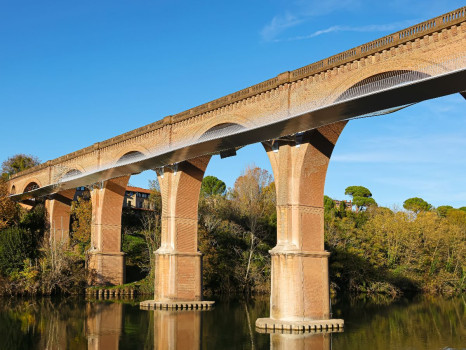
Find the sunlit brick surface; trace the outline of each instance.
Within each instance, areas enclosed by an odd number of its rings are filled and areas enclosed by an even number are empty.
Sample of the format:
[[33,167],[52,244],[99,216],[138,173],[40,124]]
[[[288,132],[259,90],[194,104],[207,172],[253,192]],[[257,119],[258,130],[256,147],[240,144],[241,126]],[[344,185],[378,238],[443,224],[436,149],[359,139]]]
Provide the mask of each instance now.
[[[369,78],[388,72],[418,71],[424,65],[437,67],[439,72],[449,72],[439,62],[466,54],[466,8],[459,9],[290,72],[285,72],[273,78],[210,102],[64,156],[12,176],[8,183],[9,189],[21,194],[32,183],[37,183],[40,187],[58,182],[63,170],[75,169],[84,172],[114,164],[127,153],[136,151],[146,155],[178,145],[197,141],[208,129],[226,123],[238,124],[249,128],[264,122],[270,123],[278,118],[306,113],[311,109],[336,101],[352,87]],[[329,315],[328,276],[328,257],[324,250],[323,221],[323,195],[326,172],[332,149],[346,122],[338,122],[307,132],[308,140],[299,145],[289,140],[280,139],[278,152],[274,152],[268,142],[264,142],[273,169],[277,192],[277,245],[272,251],[271,319],[290,320],[306,320],[327,319]],[[204,156],[175,165],[167,165],[163,176],[159,176],[163,202],[161,247],[156,253],[155,300],[200,300],[202,295],[201,276],[201,257],[197,250],[197,208],[200,185],[210,156]],[[122,283],[124,279],[124,258],[121,252],[121,213],[124,191],[128,180],[126,176],[95,185],[91,193],[93,208],[91,250],[88,266],[95,272],[97,283]],[[58,203],[48,202],[48,208],[52,226],[57,227],[59,218],[67,215],[67,208]]]
[[125,283],[125,270],[124,255],[121,251],[121,222],[122,208],[125,191],[129,179],[129,175],[104,182],[94,186],[91,192],[92,210],[91,239],[91,247],[89,253],[89,267],[93,273],[91,284],[112,284],[116,285]]
[[75,190],[67,190],[58,193],[53,196],[52,199],[48,199],[46,202],[47,217],[49,226],[50,238],[51,242],[55,245],[68,244],[69,240],[70,217],[71,207],[71,202],[75,194]]
[[[272,260],[271,279],[271,299],[270,318],[280,320],[315,320],[330,318],[329,303],[328,253],[324,251],[323,221],[324,217],[323,201],[325,178],[331,152],[346,122],[340,122],[303,134],[304,142],[297,147],[294,142],[287,140],[279,140],[275,151],[269,144],[263,143],[271,162],[275,180],[277,197],[277,245],[271,250]],[[319,143],[313,142],[317,139],[326,140]]]
[[162,232],[161,247],[156,252],[155,301],[196,301],[202,299],[202,284],[201,263],[202,257],[197,248],[197,234],[198,204],[200,188],[204,173],[211,156],[205,156],[178,164],[176,168],[169,168],[158,176],[161,189],[163,210],[162,215]]

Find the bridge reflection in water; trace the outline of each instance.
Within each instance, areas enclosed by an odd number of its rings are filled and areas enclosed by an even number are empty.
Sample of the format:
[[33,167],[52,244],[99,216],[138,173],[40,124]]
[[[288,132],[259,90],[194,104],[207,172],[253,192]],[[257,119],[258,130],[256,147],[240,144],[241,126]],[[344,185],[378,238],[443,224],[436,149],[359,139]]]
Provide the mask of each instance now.
[[113,349],[119,349],[119,342],[123,327],[123,304],[119,303],[86,303],[86,312],[87,316],[86,323],[86,331],[88,343],[88,349],[92,350]]
[[276,350],[302,350],[306,349],[315,350],[331,350],[331,334],[327,333],[322,333],[312,334],[306,333],[308,334],[270,334],[270,348]]
[[201,344],[202,340],[201,334],[202,326],[202,315],[203,311],[178,311],[157,310],[152,311],[154,320],[154,349],[191,349],[196,350],[202,348]]
[[166,311],[148,311],[139,309],[138,300],[87,300],[72,298],[0,298],[0,349],[40,350],[85,349],[223,349],[312,349],[366,350],[411,349],[463,349],[466,337],[466,297],[447,298],[438,297],[393,300],[379,297],[373,299],[341,299],[333,310],[336,315],[345,317],[348,321],[344,332],[333,334],[264,334],[254,331],[254,321],[268,311],[268,300],[251,300],[246,303],[220,300],[212,311],[181,313],[174,315]]
[[[193,310],[185,311],[153,310],[150,316],[153,322],[153,349],[191,349],[195,350],[209,348],[208,344],[203,344],[202,325],[203,317],[206,311],[197,311]],[[88,349],[96,350],[111,349],[119,349],[120,339],[124,331],[125,323],[124,305],[120,303],[86,303],[86,333]],[[279,350],[302,350],[306,349],[317,350],[331,350],[331,333],[309,333],[291,334],[271,333],[270,338],[270,349]],[[254,334],[250,334],[251,338],[250,349],[262,348],[260,346],[256,347]],[[233,346],[226,341],[225,348]],[[152,344],[146,344],[146,348],[152,348]],[[232,324],[232,328],[239,325]],[[218,329],[219,333],[225,329]]]

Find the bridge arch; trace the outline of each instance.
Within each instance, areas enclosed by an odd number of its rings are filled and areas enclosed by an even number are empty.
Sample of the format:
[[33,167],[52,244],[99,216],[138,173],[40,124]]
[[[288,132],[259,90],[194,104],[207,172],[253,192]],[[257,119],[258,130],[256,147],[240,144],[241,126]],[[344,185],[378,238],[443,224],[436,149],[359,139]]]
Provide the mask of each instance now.
[[202,134],[197,140],[201,141],[207,140],[212,137],[218,138],[222,135],[226,135],[246,129],[244,125],[236,123],[221,123],[219,124],[215,124],[217,125],[211,127]]
[[[351,97],[353,93],[357,93],[362,87],[373,84],[376,86],[378,83],[383,85],[384,80],[392,78],[395,80],[392,82],[396,82],[397,77],[403,77],[403,81],[404,80],[408,81],[415,78],[427,78],[431,75],[425,73],[411,70],[393,70],[379,73],[368,77],[356,83],[348,88],[341,94],[336,98],[335,102],[341,101]],[[385,82],[389,88],[391,82]]]
[[67,174],[70,173],[74,172],[75,174],[80,173],[84,173],[86,171],[85,168],[80,165],[76,164],[74,165],[73,165],[67,173]]
[[41,187],[40,183],[37,179],[33,178],[31,179],[30,179],[24,187],[22,191],[22,193],[30,192],[31,191],[37,189]]
[[231,115],[227,115],[220,118],[213,118],[202,125],[196,129],[193,133],[192,140],[200,140],[207,137],[207,133],[229,127],[235,127],[233,126],[239,127],[246,128],[253,125],[252,121],[251,121],[246,118],[241,116]]
[[[89,261],[89,268],[95,272],[96,279],[91,283],[104,284],[121,284],[125,283],[126,277],[126,265],[124,255],[122,251],[122,214],[126,191],[130,177],[140,171],[135,169],[133,172],[130,168],[128,175],[122,176],[104,181],[99,185],[94,187],[90,192],[93,219],[91,229],[91,247]],[[150,154],[147,149],[138,145],[132,145],[117,153],[117,155],[108,158],[110,164],[117,165],[127,162],[135,161],[144,156]]]
[[10,194],[16,194],[16,187],[17,186],[13,185],[10,190]]
[[113,163],[118,164],[131,159],[131,158],[135,158],[147,155],[150,153],[149,150],[144,147],[136,145],[132,145],[132,146],[119,152],[115,158],[117,160]]
[[[428,77],[429,75],[421,71],[420,68],[424,66],[437,66],[441,70],[448,71],[447,67],[442,67],[438,62],[432,61],[423,61],[413,58],[409,59],[401,56],[398,58],[395,57],[392,59],[375,63],[366,63],[365,60],[376,59],[375,57],[368,57],[357,62],[358,67],[352,70],[355,72],[351,74],[337,74],[333,79],[335,79],[334,88],[329,90],[329,101],[336,102],[351,88],[362,85],[369,82],[376,77],[380,80],[393,74],[404,72],[410,72]],[[337,78],[341,75],[341,79]]]
[[84,170],[80,167],[76,167],[69,170],[65,173],[64,173],[60,179],[61,180],[63,180],[69,177],[75,176],[80,174],[84,172]]

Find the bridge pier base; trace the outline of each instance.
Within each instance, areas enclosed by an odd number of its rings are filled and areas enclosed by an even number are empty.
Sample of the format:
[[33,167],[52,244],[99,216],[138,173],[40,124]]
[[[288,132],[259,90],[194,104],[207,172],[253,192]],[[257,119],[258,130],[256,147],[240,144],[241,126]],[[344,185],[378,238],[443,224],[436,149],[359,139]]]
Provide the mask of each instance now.
[[201,184],[210,156],[203,156],[192,160],[183,162],[158,172],[158,178],[161,190],[162,202],[162,225],[161,246],[155,253],[156,258],[155,285],[154,301],[168,303],[181,301],[192,302],[202,300],[202,255],[198,250],[197,236],[198,216],[198,203]]
[[88,268],[91,272],[91,284],[96,285],[102,284],[119,285],[124,284],[126,275],[125,254],[122,252],[96,252],[92,251],[88,253]]
[[202,254],[197,252],[192,253],[171,251],[165,252],[159,249],[155,252],[156,260],[155,264],[156,268],[155,273],[155,291],[154,300],[168,303],[178,301],[202,301]]
[[94,185],[91,191],[92,211],[91,238],[91,248],[88,255],[88,267],[93,272],[91,276],[90,284],[103,284],[120,285],[125,283],[125,263],[124,254],[121,250],[121,219],[123,202],[127,184],[129,180],[129,176],[125,176],[105,181]]
[[299,328],[308,329],[312,327],[335,328],[343,326],[343,320],[330,320],[330,309],[328,263],[329,253],[324,250],[324,213],[323,202],[326,171],[335,143],[347,122],[340,122],[304,133],[292,138],[277,140],[272,144],[263,143],[271,162],[275,180],[277,199],[277,245],[270,251],[272,264],[271,269],[271,280],[270,318],[264,318],[256,320],[256,327],[260,329],[283,328]]

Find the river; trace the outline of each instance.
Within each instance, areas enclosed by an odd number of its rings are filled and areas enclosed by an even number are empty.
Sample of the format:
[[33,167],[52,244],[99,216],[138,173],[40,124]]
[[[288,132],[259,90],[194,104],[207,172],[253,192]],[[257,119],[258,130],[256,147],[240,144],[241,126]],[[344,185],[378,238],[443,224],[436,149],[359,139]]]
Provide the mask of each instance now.
[[466,296],[447,299],[440,297],[419,297],[412,299],[401,299],[395,302],[382,298],[376,300],[344,299],[336,301],[332,308],[334,318],[343,318],[345,322],[344,332],[328,334],[262,334],[255,331],[254,325],[256,318],[269,316],[269,303],[267,297],[245,302],[230,300],[219,300],[213,310],[203,311],[148,311],[139,309],[138,301],[143,299],[99,300],[86,300],[82,298],[0,298],[0,349],[216,349],[316,349],[320,350],[351,349],[466,349]]

